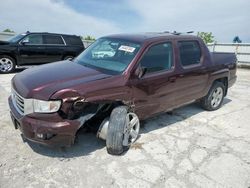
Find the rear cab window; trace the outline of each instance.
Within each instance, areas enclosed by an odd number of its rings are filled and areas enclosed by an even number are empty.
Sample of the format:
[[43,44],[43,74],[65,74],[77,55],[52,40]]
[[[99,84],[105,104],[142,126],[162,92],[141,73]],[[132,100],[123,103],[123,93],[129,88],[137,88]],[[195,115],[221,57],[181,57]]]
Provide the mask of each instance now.
[[44,44],[47,45],[64,45],[64,43],[62,37],[59,35],[46,35],[42,36],[44,37]]
[[183,67],[195,65],[199,65],[201,62],[201,58],[202,54],[200,46],[198,42],[199,41],[179,41],[178,44],[179,52],[180,62]]

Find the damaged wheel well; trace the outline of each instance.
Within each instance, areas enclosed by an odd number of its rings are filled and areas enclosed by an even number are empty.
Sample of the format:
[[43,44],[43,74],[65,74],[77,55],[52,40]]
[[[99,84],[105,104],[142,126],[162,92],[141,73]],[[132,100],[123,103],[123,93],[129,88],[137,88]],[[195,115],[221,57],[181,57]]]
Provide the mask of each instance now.
[[[123,105],[127,105],[122,101],[108,101],[90,102],[82,101],[78,100],[80,101],[75,101],[71,106],[68,112],[68,114],[66,118],[71,120],[76,119],[80,121],[80,126],[76,134],[77,135],[82,129],[89,130],[93,132],[96,132],[104,119],[107,117],[109,117],[113,109],[118,106]],[[63,115],[66,116],[66,114]]]

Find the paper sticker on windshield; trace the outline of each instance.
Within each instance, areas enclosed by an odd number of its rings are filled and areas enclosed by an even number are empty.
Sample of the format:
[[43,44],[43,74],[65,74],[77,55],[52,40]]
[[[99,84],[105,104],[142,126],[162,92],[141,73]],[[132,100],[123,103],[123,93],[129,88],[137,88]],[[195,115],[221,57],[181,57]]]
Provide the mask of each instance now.
[[119,51],[120,50],[127,52],[131,52],[130,53],[134,52],[135,48],[133,47],[122,45],[119,47]]

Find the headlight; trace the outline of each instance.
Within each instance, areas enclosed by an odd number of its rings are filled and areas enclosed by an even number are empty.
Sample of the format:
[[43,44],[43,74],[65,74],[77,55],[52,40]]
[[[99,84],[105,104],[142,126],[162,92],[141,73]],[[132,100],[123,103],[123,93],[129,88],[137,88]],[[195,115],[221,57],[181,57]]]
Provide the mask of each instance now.
[[41,100],[33,99],[33,108],[34,112],[43,113],[48,113],[57,112],[59,109],[61,105],[61,101],[45,101]]

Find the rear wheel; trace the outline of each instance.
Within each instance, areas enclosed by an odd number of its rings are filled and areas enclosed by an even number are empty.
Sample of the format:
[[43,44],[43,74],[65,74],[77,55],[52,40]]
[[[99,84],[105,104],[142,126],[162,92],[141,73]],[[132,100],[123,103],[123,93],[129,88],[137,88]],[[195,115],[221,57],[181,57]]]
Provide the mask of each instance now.
[[0,57],[0,73],[10,73],[14,71],[15,69],[16,63],[14,59],[9,56],[5,55],[1,56]]
[[121,106],[114,108],[110,116],[110,120],[109,122],[106,143],[107,150],[109,154],[118,155],[122,153],[127,149],[128,149],[130,145],[134,142],[135,142],[138,137],[139,133],[140,125],[138,116],[134,113],[132,112],[128,112],[128,108],[125,106]]
[[205,109],[211,111],[219,109],[221,106],[222,105],[225,93],[225,87],[223,83],[219,82],[215,82],[212,86],[208,93],[201,101],[201,106]]

